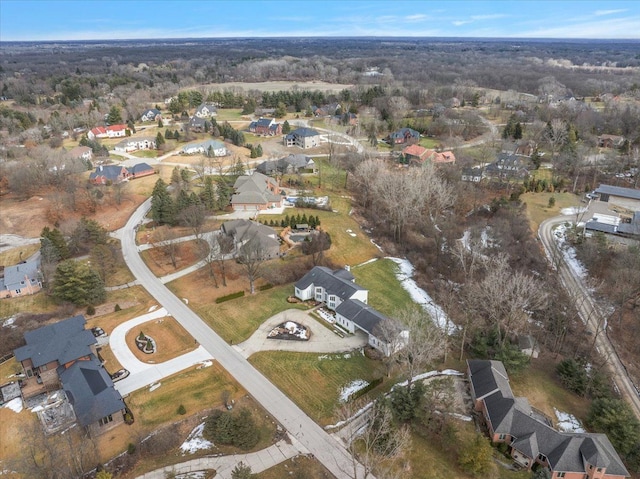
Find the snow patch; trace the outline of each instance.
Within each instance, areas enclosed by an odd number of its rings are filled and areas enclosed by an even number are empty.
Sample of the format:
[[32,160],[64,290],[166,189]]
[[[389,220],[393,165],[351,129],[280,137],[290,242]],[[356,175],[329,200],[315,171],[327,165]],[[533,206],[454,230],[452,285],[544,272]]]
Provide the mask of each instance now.
[[[582,279],[587,278],[588,272],[582,263],[577,258],[575,249],[568,244],[566,236],[567,232],[568,224],[561,224],[554,230],[553,234],[558,247],[561,252],[566,263],[573,271],[578,276]],[[551,258],[551,263],[554,263],[553,258]]]
[[156,310],[158,307],[158,305],[153,305],[155,306],[151,306],[148,310],[148,312],[152,312]]
[[340,402],[346,402],[352,394],[353,394],[369,385],[369,382],[361,379],[358,379],[353,381],[346,386],[341,389],[339,397]]
[[211,360],[208,360],[197,363],[199,364],[196,369],[201,369],[209,367],[213,364]]
[[8,318],[3,322],[2,326],[5,327],[15,327],[11,325],[13,325],[16,319],[16,316],[13,316]]
[[585,431],[580,421],[574,416],[568,413],[560,411],[554,408],[554,411],[557,418],[557,428],[561,431],[565,432],[584,433]]
[[5,404],[4,404],[3,408],[8,408],[16,413],[20,413],[23,409],[23,403],[22,398],[18,397],[13,399]]
[[366,261],[355,266],[358,267],[365,266],[365,265],[378,261],[379,258],[373,258],[371,259]]
[[155,382],[157,383],[152,383],[149,387],[149,392],[151,392],[157,389],[161,386],[161,383],[159,382]]
[[567,207],[569,208],[564,208],[559,211],[563,215],[577,215],[583,213],[587,211],[587,207]]
[[420,305],[426,311],[430,314],[431,318],[438,327],[444,330],[449,334],[456,332],[458,328],[456,325],[449,321],[444,311],[438,305],[434,303],[432,299],[427,292],[420,288],[412,278],[414,270],[413,266],[408,260],[394,257],[386,257],[394,262],[399,266],[399,271],[395,274],[402,286],[410,295],[413,301]]
[[[441,371],[431,371],[424,373],[418,375],[412,378],[412,382],[420,381],[426,379],[433,377],[440,376],[463,376],[465,375],[461,372],[455,370],[448,369]],[[406,380],[401,383],[397,383],[397,384],[393,386],[392,391],[396,387],[405,387],[409,384]]]
[[205,423],[203,422],[194,428],[190,433],[185,441],[180,447],[183,455],[188,454],[193,454],[199,450],[209,449],[209,448],[213,447],[213,443],[205,439],[202,435],[204,429]]
[[189,304],[189,300],[187,298],[183,298],[184,303],[188,305]]

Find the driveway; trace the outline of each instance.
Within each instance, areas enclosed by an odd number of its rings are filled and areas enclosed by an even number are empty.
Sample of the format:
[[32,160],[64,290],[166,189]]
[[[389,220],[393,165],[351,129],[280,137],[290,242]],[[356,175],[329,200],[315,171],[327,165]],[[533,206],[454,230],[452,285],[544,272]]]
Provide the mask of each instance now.
[[[273,316],[264,322],[249,339],[235,346],[236,350],[246,358],[257,352],[266,350],[323,353],[334,353],[351,351],[365,346],[368,341],[367,335],[359,331],[354,335],[342,338],[337,335],[322,325],[307,312],[295,309],[289,309]],[[308,341],[268,339],[267,335],[274,327],[287,321],[293,321],[308,327],[312,335]]]
[[113,353],[122,366],[131,373],[128,377],[114,384],[115,388],[124,396],[134,391],[160,381],[164,378],[213,358],[202,346],[192,351],[165,362],[154,364],[145,363],[137,359],[126,343],[125,339],[127,332],[141,324],[169,316],[163,307],[147,314],[135,318],[117,326],[112,332],[109,338],[109,344]]

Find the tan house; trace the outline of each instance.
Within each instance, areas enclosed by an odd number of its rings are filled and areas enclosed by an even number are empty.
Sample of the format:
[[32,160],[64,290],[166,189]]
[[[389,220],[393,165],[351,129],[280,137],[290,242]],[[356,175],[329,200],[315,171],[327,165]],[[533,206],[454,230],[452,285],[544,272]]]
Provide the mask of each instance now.
[[239,176],[234,185],[235,194],[231,197],[231,203],[234,211],[258,211],[275,208],[282,208],[283,204],[283,197],[280,193],[280,188],[276,180],[256,171],[250,175]]
[[550,420],[530,405],[526,398],[515,397],[511,390],[508,376],[502,362],[485,360],[468,360],[468,371],[474,408],[482,417],[486,424],[491,441],[495,443],[506,443],[511,456],[520,466],[529,469],[535,464],[548,468],[552,479],[623,479],[630,476],[613,446],[605,434],[561,432],[553,428]]
[[21,364],[26,378],[21,386],[23,399],[27,399],[46,392],[60,390],[64,391],[66,399],[71,406],[77,422],[93,435],[101,434],[123,422],[126,406],[119,392],[115,389],[110,376],[102,366],[96,355],[96,339],[90,330],[85,329],[86,319],[80,315],[27,332],[24,336],[26,344],[14,351],[15,357]]

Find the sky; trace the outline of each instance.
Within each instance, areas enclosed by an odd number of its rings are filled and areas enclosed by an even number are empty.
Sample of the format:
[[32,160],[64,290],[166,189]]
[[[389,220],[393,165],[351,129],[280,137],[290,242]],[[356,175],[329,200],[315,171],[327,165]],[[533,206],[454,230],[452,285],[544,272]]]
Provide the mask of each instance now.
[[574,38],[609,39],[640,39],[640,0],[496,0],[492,1],[474,0],[459,1],[395,0],[184,0],[180,1],[132,0],[66,0],[0,0],[0,41],[91,40],[230,37],[386,36],[439,37]]

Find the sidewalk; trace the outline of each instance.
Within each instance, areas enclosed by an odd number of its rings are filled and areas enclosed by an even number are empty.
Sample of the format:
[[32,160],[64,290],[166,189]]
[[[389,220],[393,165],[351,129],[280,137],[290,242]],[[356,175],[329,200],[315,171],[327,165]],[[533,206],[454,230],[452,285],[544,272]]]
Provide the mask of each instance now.
[[290,444],[283,440],[267,448],[254,453],[225,456],[200,458],[155,470],[139,476],[135,479],[165,479],[168,473],[184,474],[184,473],[208,470],[216,470],[216,478],[225,479],[231,479],[231,472],[238,463],[242,462],[251,467],[252,473],[259,473],[295,456],[306,452],[303,446],[294,438],[289,436],[291,440]]

